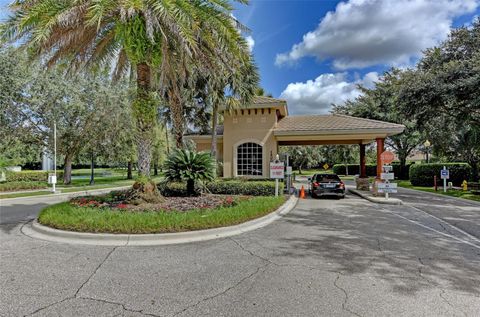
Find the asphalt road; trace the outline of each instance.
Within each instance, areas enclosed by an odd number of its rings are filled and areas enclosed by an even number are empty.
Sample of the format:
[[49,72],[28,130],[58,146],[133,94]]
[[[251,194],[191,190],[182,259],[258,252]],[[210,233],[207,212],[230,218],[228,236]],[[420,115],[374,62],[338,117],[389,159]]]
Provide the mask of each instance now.
[[344,200],[310,199],[300,200],[296,208],[282,219],[264,228],[230,238],[190,244],[152,247],[102,247],[71,245],[34,240],[20,233],[20,227],[40,209],[46,202],[19,201],[12,205],[2,204],[0,215],[0,315],[7,316],[353,316],[478,316],[480,311],[480,244],[478,226],[480,222],[480,205],[402,190],[400,194],[407,204],[403,206],[377,205],[350,195]]

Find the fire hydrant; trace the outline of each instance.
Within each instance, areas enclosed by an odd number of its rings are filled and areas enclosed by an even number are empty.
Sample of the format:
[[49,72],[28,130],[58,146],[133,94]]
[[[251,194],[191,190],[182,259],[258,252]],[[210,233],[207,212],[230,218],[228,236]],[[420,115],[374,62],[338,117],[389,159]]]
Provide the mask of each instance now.
[[468,189],[468,184],[466,180],[465,179],[462,183],[462,187],[464,191],[467,191]]

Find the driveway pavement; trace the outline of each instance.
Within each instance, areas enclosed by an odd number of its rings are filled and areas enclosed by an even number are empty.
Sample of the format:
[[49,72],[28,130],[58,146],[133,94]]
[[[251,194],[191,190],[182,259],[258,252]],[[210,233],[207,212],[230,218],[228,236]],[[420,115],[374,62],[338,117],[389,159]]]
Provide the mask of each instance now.
[[[35,214],[43,203],[18,202],[16,206],[2,205],[0,213],[2,222],[5,214],[11,219],[0,226],[0,315],[7,316],[353,316],[477,316],[480,311],[480,244],[478,228],[480,221],[480,205],[421,195],[417,198],[415,193],[401,192],[408,204],[402,206],[376,205],[349,194],[345,200],[311,199],[300,200],[296,208],[282,219],[264,228],[234,237],[192,244],[150,247],[102,247],[71,245],[34,240],[21,234],[19,230],[25,220]],[[21,213],[25,218],[13,220],[16,213]]]

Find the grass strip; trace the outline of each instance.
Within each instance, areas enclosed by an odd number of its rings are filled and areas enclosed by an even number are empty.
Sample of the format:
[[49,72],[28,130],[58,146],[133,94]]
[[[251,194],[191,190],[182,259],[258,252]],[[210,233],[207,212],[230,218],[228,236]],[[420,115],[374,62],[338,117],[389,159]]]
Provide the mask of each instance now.
[[49,191],[43,190],[45,191],[38,191],[28,192],[18,193],[2,194],[0,195],[0,199],[18,198],[21,197],[30,197],[48,195],[53,194]]
[[407,180],[403,181],[397,181],[398,186],[401,187],[411,189],[428,192],[443,195],[471,200],[476,201],[480,201],[480,195],[475,195],[469,191],[465,191],[456,189],[448,190],[447,188],[447,192],[443,192],[443,188],[439,187],[437,192],[435,189],[431,187],[426,187],[414,186]]
[[[66,186],[62,185],[57,186],[57,189],[62,193],[66,193],[86,191],[101,189],[113,188],[131,185],[134,183],[134,180],[127,180],[123,179],[122,181],[114,181],[91,185],[86,184],[82,186],[77,184],[77,186],[70,187],[71,185]],[[51,191],[45,190],[41,191],[36,191],[17,193],[10,193],[0,194],[0,199],[16,198],[23,197],[28,197],[48,195],[52,194]],[[156,182],[161,181],[161,177],[155,177],[152,179]]]
[[54,205],[47,207],[40,213],[39,222],[44,225],[63,230],[98,233],[124,233],[129,234],[182,232],[229,226],[242,223],[265,215],[276,210],[285,202],[285,196],[278,197],[255,197],[248,200],[238,202],[235,206],[185,212],[153,212],[149,211],[143,212],[135,212],[102,208],[76,207],[67,202]]

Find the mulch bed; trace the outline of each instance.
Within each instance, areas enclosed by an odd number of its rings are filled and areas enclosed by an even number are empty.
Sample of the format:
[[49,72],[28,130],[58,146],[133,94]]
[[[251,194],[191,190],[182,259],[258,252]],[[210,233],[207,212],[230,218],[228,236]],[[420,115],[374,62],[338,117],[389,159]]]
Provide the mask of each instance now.
[[81,207],[94,207],[116,209],[120,209],[133,212],[154,211],[167,211],[184,212],[192,210],[211,209],[222,207],[230,207],[235,205],[240,201],[252,198],[248,196],[212,195],[214,194],[201,194],[203,195],[192,197],[166,197],[164,202],[156,204],[147,204],[147,203],[136,205],[128,204],[121,200],[104,199],[109,196],[90,196],[74,198],[69,202],[73,205]]

